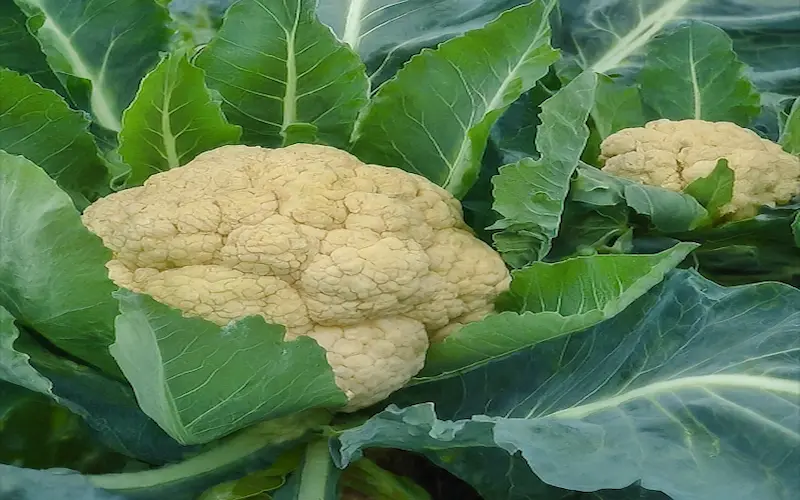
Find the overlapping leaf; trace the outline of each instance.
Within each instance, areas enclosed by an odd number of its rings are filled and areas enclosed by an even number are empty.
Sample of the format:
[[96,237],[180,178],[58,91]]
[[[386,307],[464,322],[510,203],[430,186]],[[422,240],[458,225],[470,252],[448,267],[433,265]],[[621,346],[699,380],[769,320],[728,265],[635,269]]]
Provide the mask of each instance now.
[[54,91],[42,88],[29,77],[0,67],[0,151],[24,156],[41,167],[68,192],[79,207],[85,206],[99,194],[107,192],[108,176],[107,169],[100,158],[94,141],[88,130],[89,122],[82,113],[70,109],[66,102]]
[[262,317],[248,317],[221,327],[199,318],[184,318],[182,313],[157,302],[150,297],[122,290],[115,294],[119,301],[121,314],[116,321],[116,340],[110,350],[134,389],[140,408],[181,444],[206,443],[260,420],[276,418],[318,407],[337,407],[346,404],[347,398],[334,382],[333,373],[326,360],[325,350],[308,336],[284,343],[282,326],[266,323]]
[[800,155],[800,97],[795,99],[790,112],[783,126],[783,129],[779,141],[784,150],[792,154]]
[[242,140],[247,144],[273,147],[299,142],[318,142],[343,148],[349,141],[357,115],[367,101],[368,83],[363,64],[355,53],[336,39],[330,29],[317,20],[315,13],[316,0],[287,0],[283,1],[241,0],[229,9],[219,33],[199,55],[196,62],[206,73],[209,86],[219,91],[223,99],[223,109],[229,120],[243,128]]
[[435,50],[427,50],[412,58],[396,76],[377,91],[356,130],[353,152],[366,162],[397,167],[419,174],[444,187],[458,197],[464,196],[477,178],[490,128],[506,108],[545,75],[559,54],[550,46],[550,29],[548,17],[555,4],[552,0],[538,0],[508,11],[484,27],[443,43]]
[[638,481],[644,488],[661,491],[674,500],[706,500],[710,498],[784,500],[800,487],[795,465],[800,459],[800,436],[797,432],[800,398],[800,337],[800,290],[774,282],[725,289],[689,271],[675,271],[670,278],[614,318],[588,330],[543,343],[503,361],[492,363],[460,377],[410,388],[395,399],[406,408],[392,406],[363,425],[343,432],[335,448],[337,460],[343,465],[358,457],[365,447],[395,447],[424,452],[439,464],[477,487],[486,498],[505,500],[529,498],[541,483],[571,490],[586,491],[623,488]]
[[122,112],[133,99],[141,79],[158,61],[160,51],[166,49],[169,38],[167,10],[157,2],[146,0],[15,0],[27,15],[50,65],[67,89],[73,100],[90,112],[99,125],[113,131],[120,131]]
[[649,46],[644,65],[638,77],[644,102],[652,109],[654,118],[665,118],[674,120],[691,119],[733,122],[745,127],[760,113],[760,98],[753,85],[744,75],[745,68],[733,50],[731,41],[724,31],[710,24],[693,22],[653,41]]
[[110,373],[120,374],[107,349],[114,336],[113,322],[118,306],[111,296],[116,287],[108,278],[105,266],[111,255],[102,242],[82,225],[79,214],[70,199],[43,170],[24,158],[0,152],[0,250],[0,305],[7,309],[26,326],[40,333],[59,348]]
[[577,166],[589,135],[589,130],[585,123],[593,105],[596,83],[596,74],[586,71],[542,104],[541,123],[536,136],[536,145],[540,155],[540,159],[525,158],[514,164],[501,167],[499,175],[493,178],[494,210],[504,217],[491,228],[504,230],[494,236],[496,247],[513,267],[521,267],[530,262],[541,260],[550,250],[552,240],[557,234],[572,175]]
[[655,255],[599,255],[579,257],[554,263],[537,262],[526,268],[514,272],[510,293],[500,298],[499,305],[505,311],[478,322],[468,324],[442,342],[434,344],[429,348],[425,366],[417,378],[422,381],[448,377],[474,368],[544,341],[584,329],[616,315],[634,300],[659,283],[667,272],[679,264],[697,245],[690,243],[683,243]]
[[128,185],[139,185],[152,174],[181,166],[190,161],[200,153],[223,145],[237,142],[241,134],[241,128],[228,123],[205,85],[203,71],[191,65],[185,55],[176,53],[165,57],[155,69],[144,78],[134,101],[124,113],[120,141],[119,153],[131,170]]
[[48,65],[45,57],[37,41],[32,35],[26,26],[27,18],[17,6],[13,0],[0,0],[0,66],[29,76],[43,87],[52,89],[65,94],[63,86]]

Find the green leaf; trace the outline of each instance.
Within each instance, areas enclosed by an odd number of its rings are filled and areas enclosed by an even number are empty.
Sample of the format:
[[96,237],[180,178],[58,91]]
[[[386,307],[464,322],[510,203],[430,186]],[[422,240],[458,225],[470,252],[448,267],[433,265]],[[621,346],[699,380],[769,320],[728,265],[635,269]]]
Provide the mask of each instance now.
[[48,65],[45,57],[37,41],[27,29],[27,18],[17,6],[13,0],[0,0],[0,54],[0,66],[29,76],[36,82],[42,86],[56,91],[64,95],[66,94],[63,86]]
[[[154,464],[176,461],[195,450],[179,446],[160,429],[154,422],[141,412],[129,387],[121,382],[107,378],[95,370],[75,363],[65,357],[54,354],[47,350],[28,333],[20,330],[9,312],[0,306],[0,379],[40,394],[84,419],[102,443],[120,453]],[[66,464],[53,464],[53,468]],[[37,457],[44,456],[42,451]]]
[[708,213],[696,199],[690,196],[663,188],[636,183],[627,183],[624,188],[624,196],[627,204],[637,213],[648,217],[656,230],[667,233],[693,230],[708,220]]
[[396,73],[407,60],[425,48],[431,48],[466,31],[479,28],[494,19],[504,11],[527,2],[526,0],[503,0],[488,2],[477,0],[416,0],[397,2],[382,0],[321,0],[317,8],[320,19],[334,30],[338,37],[357,52],[368,68],[373,88],[377,88]]
[[638,87],[627,86],[601,73],[598,77],[594,106],[591,113],[592,120],[602,140],[617,131],[627,128],[644,126],[646,120],[642,106],[642,99]]
[[784,124],[779,141],[784,150],[792,154],[800,155],[800,97],[795,99],[790,112]]
[[23,157],[0,152],[0,204],[3,208],[0,227],[0,306],[7,308],[25,326],[38,332],[59,348],[112,374],[120,373],[107,348],[114,338],[113,325],[118,306],[110,294],[117,288],[108,278],[105,264],[112,256],[100,240],[82,225],[79,214],[69,198],[44,171]]
[[273,500],[304,500],[308,499],[321,500],[336,500],[340,499],[338,483],[342,472],[334,463],[330,452],[328,438],[320,438],[310,443],[307,447],[301,465],[290,477],[288,482],[274,494]]
[[358,114],[367,101],[368,83],[363,64],[351,50],[336,39],[328,27],[318,21],[315,12],[316,0],[288,0],[280,2],[260,0],[240,0],[228,10],[219,33],[197,57],[196,62],[205,71],[209,86],[218,91],[223,98],[223,109],[229,120],[243,128],[242,140],[247,144],[276,147],[286,144],[284,135],[298,124],[309,124],[316,127],[315,141],[344,149],[348,143]]
[[458,198],[463,197],[478,177],[480,163],[492,125],[510,105],[547,73],[550,65],[558,59],[558,53],[550,45],[550,29],[548,17],[555,4],[554,0],[537,0],[529,4],[507,11],[494,21],[483,27],[441,44],[436,50],[425,50],[411,59],[393,78],[379,88],[359,123],[354,135],[353,152],[365,162],[401,168],[424,176],[453,193]]
[[655,255],[598,255],[578,257],[554,263],[537,262],[526,268],[513,273],[510,292],[499,300],[499,304],[505,311],[465,326],[441,342],[430,345],[425,366],[416,379],[422,381],[450,377],[519,351],[543,341],[578,331],[613,317],[663,279],[666,273],[682,262],[697,245],[692,243],[682,243]]
[[116,321],[116,342],[109,348],[133,388],[141,408],[180,444],[195,444],[208,442],[260,420],[276,418],[318,407],[337,407],[347,403],[346,395],[335,385],[333,372],[327,363],[324,350],[312,338],[302,337],[288,342],[283,340],[284,327],[267,323],[260,317],[248,317],[221,327],[200,318],[185,318],[181,312],[159,303],[147,296],[120,289],[116,294],[121,312]]
[[666,233],[689,231],[698,227],[708,221],[708,213],[694,197],[655,186],[646,185],[609,174],[599,169],[586,165],[579,165],[571,186],[569,197],[569,202],[577,202],[590,206],[604,207],[626,205],[639,214],[647,217],[654,228],[658,231]]
[[127,185],[140,185],[150,175],[184,165],[200,153],[228,144],[236,143],[241,135],[241,128],[228,123],[205,85],[203,71],[191,65],[184,53],[174,53],[164,58],[155,69],[145,77],[133,102],[123,115],[119,152],[122,158],[132,169]]
[[366,447],[396,447],[424,453],[441,466],[475,486],[485,499],[504,500],[530,498],[562,498],[556,495],[537,496],[537,483],[582,491],[623,488],[638,481],[646,489],[659,490],[675,500],[748,499],[786,500],[797,487],[796,465],[800,451],[797,417],[800,407],[800,363],[795,355],[800,348],[800,289],[771,282],[732,288],[721,287],[689,271],[675,271],[667,280],[613,318],[581,333],[561,337],[453,379],[413,387],[397,394],[396,403],[408,408],[391,406],[362,425],[345,431],[334,444],[335,459],[341,467],[360,457]]
[[729,168],[727,160],[723,158],[718,160],[714,169],[708,176],[699,178],[691,182],[683,191],[693,197],[708,211],[710,216],[714,219],[719,213],[720,209],[731,201],[733,194],[733,186],[735,178],[734,172]]
[[505,230],[495,236],[496,246],[510,264],[516,268],[541,259],[550,251],[552,239],[557,235],[571,179],[589,135],[589,130],[585,124],[594,100],[596,74],[586,71],[542,104],[541,123],[536,138],[536,144],[541,156],[538,160],[526,158],[514,164],[501,167],[498,175],[492,179],[494,190],[494,210],[504,217],[491,228]]
[[753,85],[744,75],[745,66],[738,59],[727,34],[718,27],[702,22],[691,22],[653,41],[648,50],[645,63],[638,77],[644,102],[653,110],[653,117],[675,120],[696,119],[711,121],[730,121],[746,127],[760,112],[760,97]]
[[70,109],[66,102],[54,91],[42,88],[29,77],[0,67],[0,146],[0,150],[16,155],[22,155],[40,166],[68,192],[81,209],[100,194],[107,193],[108,172],[98,154],[98,150],[88,129],[89,123],[82,113]]
[[170,35],[167,25],[169,18],[166,9],[156,2],[141,0],[15,0],[30,19],[29,24],[39,41],[50,65],[76,102],[87,103],[94,120],[102,126],[113,131],[121,130],[121,113],[133,99],[141,79],[157,63],[160,51],[166,49]]

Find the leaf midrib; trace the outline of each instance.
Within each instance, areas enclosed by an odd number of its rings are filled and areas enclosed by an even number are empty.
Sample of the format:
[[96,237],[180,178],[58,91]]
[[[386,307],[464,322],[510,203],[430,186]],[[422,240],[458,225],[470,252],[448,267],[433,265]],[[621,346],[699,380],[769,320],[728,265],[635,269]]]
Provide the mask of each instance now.
[[[580,419],[607,409],[616,408],[635,399],[642,398],[650,398],[658,394],[674,393],[683,389],[733,388],[757,390],[767,392],[786,394],[792,396],[800,397],[800,385],[795,381],[766,376],[739,374],[713,374],[711,375],[692,376],[652,383],[602,400],[557,411],[545,416],[549,418],[572,419]],[[526,418],[533,418],[534,414],[528,414]]]
[[61,52],[68,61],[77,77],[88,79],[92,83],[90,92],[91,96],[92,110],[99,124],[113,131],[121,131],[121,122],[112,109],[111,100],[107,94],[107,89],[101,84],[103,75],[95,75],[71,41],[71,37],[67,36],[62,27],[58,24],[47,10],[41,1],[37,0],[29,2],[40,10],[45,20],[40,30],[48,30],[60,41]]

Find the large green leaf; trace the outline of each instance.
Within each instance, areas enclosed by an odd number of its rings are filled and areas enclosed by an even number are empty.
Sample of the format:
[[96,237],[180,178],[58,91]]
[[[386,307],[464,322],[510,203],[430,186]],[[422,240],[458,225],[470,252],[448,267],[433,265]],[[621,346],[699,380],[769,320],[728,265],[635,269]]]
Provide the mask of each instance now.
[[367,162],[396,167],[419,174],[444,187],[458,197],[463,197],[477,179],[490,128],[507,107],[545,75],[559,54],[550,45],[550,29],[548,17],[555,4],[554,0],[538,0],[508,11],[484,27],[443,43],[435,50],[426,50],[411,59],[397,75],[378,89],[357,127],[353,150],[358,157]]
[[116,322],[116,342],[109,348],[135,392],[140,407],[171,436],[182,444],[206,443],[260,420],[276,418],[318,407],[335,407],[345,405],[347,398],[334,382],[334,375],[326,360],[325,350],[310,338],[304,336],[288,343],[283,340],[284,327],[267,323],[260,317],[248,317],[221,327],[200,318],[185,318],[181,312],[159,303],[147,296],[121,290],[116,293],[121,313]]
[[17,155],[22,155],[40,166],[71,195],[79,207],[85,206],[96,196],[107,192],[108,176],[107,169],[100,158],[94,141],[88,130],[89,122],[82,113],[70,109],[66,102],[54,91],[42,88],[29,77],[0,67],[0,150]]
[[669,190],[656,186],[646,185],[611,175],[599,169],[586,165],[580,165],[573,180],[569,194],[569,202],[574,202],[603,207],[625,205],[637,213],[648,218],[654,229],[666,233],[689,231],[708,221],[708,213],[698,201],[690,195]]
[[[28,332],[21,332],[9,312],[0,306],[0,379],[39,393],[84,419],[102,443],[122,454],[153,464],[158,464],[180,460],[187,454],[197,450],[179,446],[160,429],[154,422],[141,412],[129,387],[121,382],[105,377],[95,370],[77,364],[65,357],[56,355],[45,349]],[[66,464],[53,464],[53,466],[66,466]]]
[[393,0],[320,0],[317,10],[321,20],[330,26],[342,40],[353,48],[365,62],[371,76],[373,87],[377,87],[391,77],[409,58],[423,49],[432,47],[466,31],[479,28],[504,11],[528,2],[524,0],[407,0],[400,2]]
[[748,73],[759,88],[782,94],[795,95],[800,94],[800,80],[796,77],[800,61],[796,56],[797,47],[800,43],[800,33],[795,29],[798,18],[797,5],[793,0],[766,0],[735,2],[712,0],[605,0],[598,2],[579,0],[562,0],[560,4],[561,16],[555,36],[567,56],[572,55],[584,65],[604,74],[621,74],[626,78],[637,73],[654,37],[678,24],[691,20],[707,21],[723,29],[731,37],[738,56],[748,65]]
[[644,102],[652,109],[653,117],[676,120],[689,119],[699,119],[711,121],[730,121],[746,127],[760,111],[760,98],[749,79],[744,76],[744,65],[738,60],[730,39],[724,31],[712,25],[700,22],[691,23],[653,41],[648,50],[645,63],[638,77]]
[[493,178],[494,194],[493,209],[504,217],[491,227],[504,230],[494,236],[497,248],[508,262],[515,267],[521,267],[530,262],[542,259],[550,251],[552,239],[557,235],[571,179],[589,135],[589,130],[585,123],[594,102],[596,75],[586,71],[542,104],[541,123],[536,136],[536,144],[541,157],[537,160],[525,158],[514,164],[501,167],[499,175]]
[[639,89],[633,86],[626,86],[619,81],[604,75],[598,75],[594,106],[591,113],[592,120],[602,140],[614,133],[625,128],[644,126],[646,121]]
[[797,247],[800,248],[800,210],[795,216],[794,220],[792,224],[792,231],[794,236],[795,242]]
[[102,242],[82,225],[79,214],[69,198],[44,171],[23,157],[0,152],[0,287],[0,302],[21,324],[38,332],[61,349],[110,373],[119,374],[118,370],[107,349],[114,336],[113,323],[118,307],[111,295],[116,287],[108,278],[105,266],[111,255]]
[[699,178],[691,182],[683,191],[695,198],[709,213],[712,218],[716,217],[722,207],[731,201],[733,194],[733,187],[735,179],[734,171],[728,165],[728,161],[724,158],[718,160],[716,166],[708,176]]
[[169,38],[168,13],[159,3],[151,0],[15,0],[29,17],[29,24],[40,42],[49,63],[76,102],[86,103],[95,121],[112,132],[120,130],[122,112],[133,99],[141,79],[157,63],[160,51],[166,49]]
[[449,377],[529,347],[537,343],[584,329],[614,316],[662,280],[666,273],[682,262],[697,245],[690,243],[683,243],[655,255],[598,255],[578,257],[554,263],[537,262],[526,268],[514,272],[510,292],[500,298],[499,305],[505,311],[467,325],[441,342],[429,347],[425,366],[416,379],[421,381]]
[[790,112],[784,124],[779,141],[784,150],[792,154],[800,155],[800,97],[795,99]]
[[164,58],[156,68],[145,77],[133,102],[123,115],[119,152],[122,158],[131,168],[131,174],[128,180],[128,185],[140,185],[150,175],[183,165],[202,152],[239,141],[241,128],[228,123],[205,85],[203,71],[191,65],[183,53],[174,53]]
[[800,435],[797,431],[800,408],[800,364],[796,355],[800,348],[800,290],[774,282],[725,289],[689,271],[676,271],[664,282],[615,317],[586,331],[539,344],[534,348],[453,379],[414,387],[397,394],[396,403],[404,405],[430,401],[401,409],[394,406],[340,436],[334,451],[341,466],[360,456],[363,447],[393,447],[424,452],[442,466],[476,486],[486,499],[507,500],[535,497],[537,479],[553,486],[582,491],[624,487],[640,480],[644,488],[662,491],[675,500],[748,499],[785,500],[800,488],[796,465],[800,459]]
[[0,67],[4,67],[29,76],[35,81],[44,87],[64,93],[64,89],[60,82],[48,65],[45,57],[37,41],[29,31],[26,25],[27,18],[18,7],[13,0],[0,0]]
[[318,142],[342,148],[347,145],[358,113],[367,101],[368,83],[363,64],[355,53],[336,39],[328,27],[318,21],[315,14],[316,0],[287,0],[283,1],[241,0],[229,9],[219,33],[197,57],[197,64],[206,71],[208,84],[223,96],[223,109],[230,121],[243,127],[243,141],[248,144],[272,147],[298,142],[298,135],[302,134],[303,142]]

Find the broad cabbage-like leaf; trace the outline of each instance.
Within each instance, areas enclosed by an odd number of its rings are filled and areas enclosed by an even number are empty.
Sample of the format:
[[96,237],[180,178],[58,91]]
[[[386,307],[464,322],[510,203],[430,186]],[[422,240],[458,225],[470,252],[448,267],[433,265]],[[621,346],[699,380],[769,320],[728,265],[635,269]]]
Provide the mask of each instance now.
[[773,282],[724,289],[691,271],[674,271],[667,280],[610,320],[582,332],[538,344],[534,348],[452,379],[413,387],[396,395],[395,403],[406,407],[391,406],[360,426],[344,431],[334,444],[337,461],[342,466],[359,457],[365,447],[391,447],[421,451],[458,476],[473,484],[485,497],[500,500],[530,498],[539,482],[580,492],[625,487],[638,481],[645,488],[662,492],[676,500],[706,500],[710,498],[783,500],[800,488],[796,467],[799,459],[800,363],[796,355],[800,350],[800,290]]
[[732,37],[734,50],[748,66],[749,77],[760,89],[787,95],[800,95],[800,81],[796,77],[800,61],[795,55],[800,44],[800,32],[795,28],[800,20],[800,12],[795,2],[783,0],[764,0],[749,2],[734,0],[578,0],[561,0],[560,7],[562,17],[556,33],[558,44],[588,67],[602,73],[631,75],[637,72],[654,36],[689,20],[704,21],[723,29]]
[[[189,447],[181,447],[140,410],[129,386],[103,376],[96,371],[52,353],[45,349],[25,331],[21,331],[18,324],[7,310],[0,306],[0,379],[43,395],[84,419],[100,442],[122,454],[153,464],[178,461],[196,450]],[[52,466],[69,466],[63,463]]]
[[76,205],[82,208],[99,195],[107,193],[108,172],[100,157],[89,128],[90,123],[82,113],[71,109],[60,95],[35,83],[30,77],[0,67],[0,150],[11,154],[24,156],[46,171],[73,199]]
[[117,313],[117,305],[111,294],[116,288],[107,275],[105,264],[112,256],[100,240],[83,226],[78,212],[70,199],[45,172],[27,159],[0,151],[0,205],[3,209],[0,226],[0,306],[4,307],[25,326],[38,332],[59,348],[110,373],[119,375],[119,370],[107,350],[114,337],[113,321]]
[[492,179],[494,199],[493,209],[503,217],[490,228],[502,230],[493,236],[497,248],[512,266],[521,267],[530,262],[540,260],[550,251],[552,239],[557,235],[571,179],[589,136],[589,130],[585,123],[593,105],[597,76],[591,72],[585,72],[543,103],[540,118],[541,123],[536,136],[536,146],[540,154],[538,159],[524,158],[514,164],[500,167],[499,174]]
[[264,419],[272,419],[320,407],[336,408],[347,403],[346,395],[335,385],[333,372],[326,360],[325,350],[308,336],[285,342],[283,326],[267,323],[259,316],[246,317],[222,327],[200,318],[184,317],[181,312],[159,303],[147,296],[120,289],[116,294],[121,313],[116,320],[116,340],[109,349],[133,388],[140,408],[180,444],[203,444]]
[[676,120],[691,119],[733,122],[745,127],[760,113],[760,97],[749,80],[743,74],[745,67],[737,58],[728,36],[718,27],[704,23],[692,22],[652,41],[649,46],[643,67],[637,77],[643,100],[652,113],[650,119],[661,118]]
[[219,32],[197,57],[196,62],[205,71],[209,86],[222,94],[223,109],[229,120],[243,128],[242,141],[247,144],[274,147],[299,142],[318,142],[342,148],[348,144],[357,115],[367,101],[368,83],[363,64],[355,53],[336,39],[332,32],[315,17],[315,0],[240,0],[229,9]]
[[27,18],[18,7],[13,0],[0,0],[0,48],[0,66],[29,76],[36,82],[44,87],[49,88],[65,95],[64,88],[49,66],[37,40],[33,37],[27,27]]
[[692,243],[683,243],[654,255],[598,255],[579,257],[554,263],[537,262],[523,269],[514,271],[510,291],[498,299],[498,305],[504,312],[489,316],[481,321],[468,324],[439,343],[432,344],[428,351],[426,364],[417,379],[424,381],[452,376],[527,348],[537,343],[581,330],[614,316],[662,280],[666,273],[682,262],[697,245]]
[[722,207],[731,201],[733,194],[733,186],[735,179],[735,173],[728,165],[727,159],[718,159],[716,166],[708,176],[699,178],[693,181],[684,188],[684,192],[696,199],[709,213],[712,218],[716,217]]
[[549,67],[559,55],[550,45],[550,30],[548,17],[555,4],[554,0],[537,0],[529,4],[508,11],[487,25],[441,44],[436,50],[427,50],[412,58],[395,77],[379,89],[360,120],[354,135],[353,151],[362,161],[400,168],[422,175],[453,193],[457,197],[463,197],[476,180],[491,126],[509,105],[547,73]]
[[192,65],[183,53],[174,53],[164,58],[156,68],[145,77],[133,102],[123,115],[119,152],[122,158],[132,169],[127,185],[139,185],[150,175],[186,164],[200,153],[228,144],[236,143],[241,135],[241,128],[228,123],[205,84],[203,71]]
[[15,0],[30,19],[29,24],[40,43],[50,65],[67,89],[73,100],[90,112],[99,125],[112,131],[120,131],[122,111],[132,102],[141,78],[158,62],[159,51],[166,49],[169,38],[168,13],[158,2],[137,0]]
[[626,128],[643,126],[647,120],[643,109],[641,93],[638,87],[625,85],[617,80],[601,74],[598,78],[594,106],[591,113],[593,123],[601,140],[618,131]]
[[366,63],[374,88],[391,77],[408,58],[425,48],[432,47],[464,32],[479,28],[505,11],[529,1],[527,0],[320,0],[317,10],[321,20],[330,26],[343,41],[351,46]]

